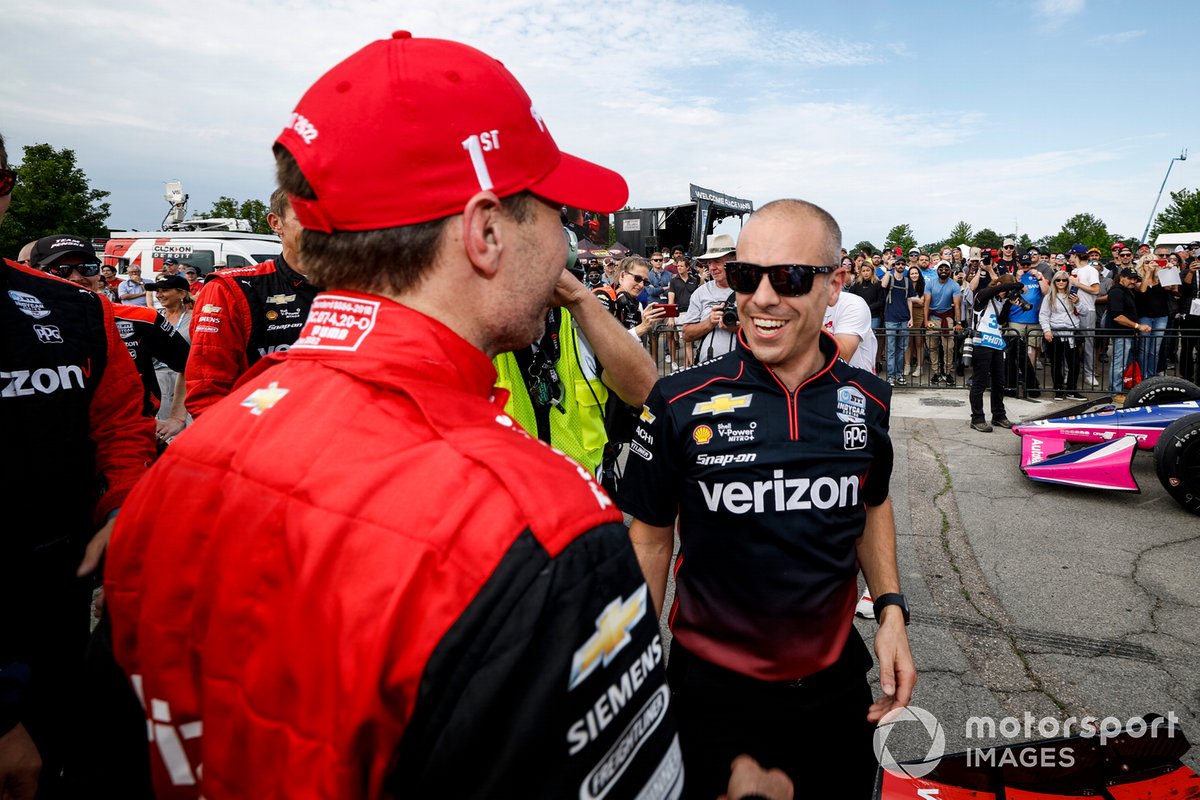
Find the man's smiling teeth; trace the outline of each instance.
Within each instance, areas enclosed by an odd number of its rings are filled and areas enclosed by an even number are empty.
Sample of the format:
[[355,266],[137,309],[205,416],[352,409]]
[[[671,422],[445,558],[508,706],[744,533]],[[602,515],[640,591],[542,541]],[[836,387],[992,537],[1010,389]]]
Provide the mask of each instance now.
[[770,330],[780,328],[786,323],[781,320],[773,320],[756,318],[753,320],[756,327],[760,329]]

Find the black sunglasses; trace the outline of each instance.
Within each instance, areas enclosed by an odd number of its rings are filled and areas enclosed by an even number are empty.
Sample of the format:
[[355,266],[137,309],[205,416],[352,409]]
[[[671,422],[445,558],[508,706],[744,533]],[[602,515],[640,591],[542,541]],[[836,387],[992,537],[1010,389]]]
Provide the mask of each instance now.
[[79,271],[82,276],[87,277],[93,277],[100,273],[101,262],[88,262],[80,264],[55,264],[43,266],[42,270],[52,275],[65,279],[69,278],[73,271]]
[[17,175],[17,171],[6,168],[0,170],[0,197],[10,194],[15,186]]
[[839,266],[818,266],[798,264],[789,264],[762,266],[745,262],[731,261],[725,264],[726,278],[731,288],[738,293],[752,293],[756,291],[765,275],[774,291],[782,296],[797,297],[805,295],[811,291],[815,275],[836,271]]
[[633,278],[636,283],[640,284],[644,284],[648,279],[648,278],[640,276],[636,274],[630,272],[626,272],[629,276]]

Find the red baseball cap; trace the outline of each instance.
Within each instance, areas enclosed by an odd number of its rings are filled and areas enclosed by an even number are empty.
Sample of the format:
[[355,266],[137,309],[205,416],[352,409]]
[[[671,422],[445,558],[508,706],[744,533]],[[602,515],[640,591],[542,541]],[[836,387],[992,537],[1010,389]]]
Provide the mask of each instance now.
[[408,31],[397,31],[389,39],[373,42],[329,70],[304,94],[276,143],[287,149],[314,190],[317,199],[290,198],[301,226],[323,232],[372,230],[409,225],[459,214],[472,195],[486,189],[503,198],[527,190],[551,202],[606,213],[621,209],[628,198],[628,184],[616,172],[560,151],[524,89],[499,61],[471,47],[444,39],[414,38]]

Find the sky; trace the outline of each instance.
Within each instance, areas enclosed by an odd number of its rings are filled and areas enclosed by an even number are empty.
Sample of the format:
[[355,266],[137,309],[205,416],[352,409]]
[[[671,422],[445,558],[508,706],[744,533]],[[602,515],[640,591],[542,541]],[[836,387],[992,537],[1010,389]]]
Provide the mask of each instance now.
[[940,240],[961,220],[1002,233],[1054,234],[1077,212],[1095,213],[1118,235],[1141,236],[1169,163],[1173,165],[1159,211],[1173,190],[1200,187],[1200,156],[1172,163],[1185,147],[1200,144],[1194,120],[1200,88],[1189,42],[1200,22],[1200,2],[1041,0],[799,2],[636,0],[608,4],[530,0],[209,0],[193,3],[4,0],[0,7],[6,44],[0,50],[0,124],[12,160],[20,162],[21,146],[45,142],[74,150],[93,187],[110,191],[112,228],[156,229],[167,210],[162,183],[179,178],[190,196],[189,211],[205,211],[218,196],[266,199],[274,185],[271,144],[306,88],[325,70],[364,45],[398,30],[466,42],[500,59],[524,85],[561,148],[622,172],[629,183],[633,208],[687,203],[689,182],[755,202],[795,196],[822,205],[840,221],[846,247],[865,239],[879,246],[892,226],[907,222],[920,242]]

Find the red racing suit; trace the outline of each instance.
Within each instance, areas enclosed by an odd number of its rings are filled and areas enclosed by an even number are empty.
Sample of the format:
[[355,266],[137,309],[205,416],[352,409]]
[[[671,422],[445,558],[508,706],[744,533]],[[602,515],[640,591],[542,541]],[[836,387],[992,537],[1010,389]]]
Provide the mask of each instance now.
[[266,355],[287,350],[299,334],[317,290],[280,257],[263,263],[215,272],[197,295],[191,326],[191,349],[186,372],[186,408],[195,418],[229,392],[243,373]]
[[152,417],[156,415],[161,401],[161,391],[155,371],[155,360],[161,361],[176,372],[184,372],[189,354],[189,342],[174,329],[158,311],[148,307],[123,304],[114,304],[115,325],[120,336],[133,359],[143,384],[143,414]]
[[[677,797],[683,776],[654,609],[617,508],[585,469],[527,435],[503,411],[507,393],[494,389],[495,369],[485,356],[440,322],[378,296],[343,292],[318,295],[302,335],[284,358],[268,357],[171,446],[131,496],[118,521],[107,558],[106,585],[117,657],[147,707],[156,793],[160,799],[189,798],[568,797]],[[172,508],[171,524],[162,525],[161,508]]]
[[61,740],[68,732],[78,678],[89,631],[90,581],[75,576],[88,541],[142,477],[154,455],[154,423],[141,415],[142,392],[134,366],[116,330],[111,302],[85,289],[7,260],[0,264],[0,429],[3,433],[4,458],[0,458],[0,498],[5,510],[0,547],[0,736],[22,721],[41,750],[47,778],[60,766]]

